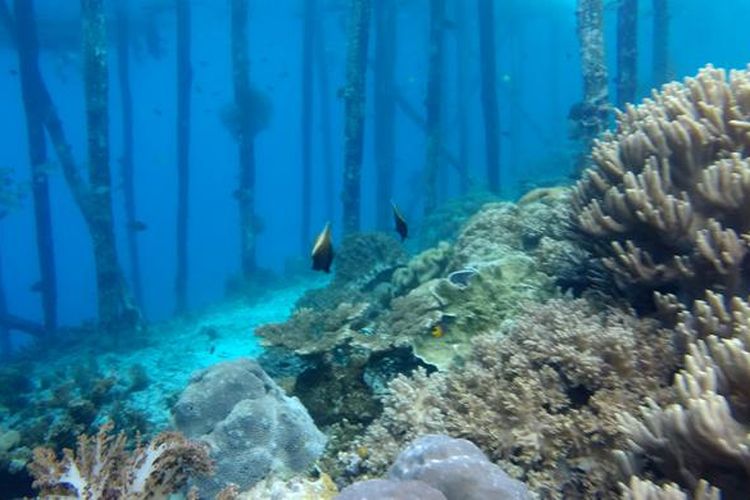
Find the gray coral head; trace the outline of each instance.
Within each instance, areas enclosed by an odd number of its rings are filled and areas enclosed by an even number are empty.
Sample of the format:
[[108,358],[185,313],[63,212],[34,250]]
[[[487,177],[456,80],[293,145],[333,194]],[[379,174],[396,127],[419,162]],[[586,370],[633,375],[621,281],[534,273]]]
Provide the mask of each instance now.
[[479,448],[468,440],[454,438],[444,435],[433,434],[423,436],[413,441],[403,450],[389,470],[389,478],[401,480],[417,480],[422,481],[439,490],[444,494],[447,500],[483,500],[487,499],[506,500],[524,500],[530,497],[525,484],[512,478],[496,465],[490,462]]

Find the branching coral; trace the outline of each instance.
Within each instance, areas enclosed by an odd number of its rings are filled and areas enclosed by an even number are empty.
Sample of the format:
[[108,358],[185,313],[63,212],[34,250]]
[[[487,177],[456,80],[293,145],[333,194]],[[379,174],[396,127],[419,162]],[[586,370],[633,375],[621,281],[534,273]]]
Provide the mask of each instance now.
[[[747,486],[750,482],[750,349],[750,304],[735,297],[731,315],[721,307],[712,311],[697,307],[696,311],[701,311],[702,321],[689,313],[682,313],[681,329],[689,334],[699,332],[687,325],[715,325],[725,336],[709,335],[702,339],[693,338],[684,361],[685,368],[675,377],[674,387],[678,397],[678,403],[662,408],[652,401],[641,409],[641,419],[628,414],[622,416],[622,427],[630,436],[630,453],[619,453],[626,474],[638,473],[644,460],[662,476],[678,482],[681,486],[691,489],[697,488],[703,479],[721,488],[725,498],[746,498]],[[716,305],[723,302],[717,297]],[[731,327],[722,329],[721,324]]]
[[730,71],[728,78],[724,71],[707,66],[694,78],[666,85],[639,106],[629,106],[617,115],[617,130],[596,141],[592,154],[594,165],[585,172],[576,189],[574,209],[579,228],[586,234],[622,289],[638,287],[648,290],[677,290],[685,304],[701,295],[706,288],[720,289],[730,295],[747,294],[750,219],[746,217],[750,204],[750,71]]
[[141,499],[166,496],[183,488],[191,475],[197,474],[204,475],[211,472],[211,465],[206,450],[201,446],[190,442],[178,433],[162,433],[145,446],[139,442],[132,453],[126,452],[126,438],[124,433],[111,435],[112,424],[104,424],[95,437],[84,435],[79,436],[76,452],[66,449],[62,458],[58,460],[54,451],[47,448],[34,449],[34,459],[28,469],[35,478],[34,487],[39,489],[42,495],[72,495],[85,499]]
[[472,353],[464,366],[427,377],[419,373],[414,379],[400,378],[391,383],[391,394],[385,399],[383,416],[371,427],[359,445],[371,450],[360,466],[365,474],[377,473],[405,441],[425,432],[441,432],[473,441],[506,471],[523,479],[534,489],[551,498],[593,496],[616,489],[612,473],[617,467],[609,449],[625,442],[616,417],[620,412],[635,408],[648,394],[660,399],[676,361],[669,340],[657,332],[656,322],[641,320],[616,309],[600,310],[585,301],[553,300],[544,305],[530,305],[527,312],[502,332],[477,337],[472,342]]
[[629,483],[620,485],[623,492],[622,497],[623,500],[687,500],[690,498],[693,500],[720,500],[719,491],[702,481],[690,497],[682,491],[678,486],[673,483],[660,486],[649,481],[640,479],[635,476],[631,476]]

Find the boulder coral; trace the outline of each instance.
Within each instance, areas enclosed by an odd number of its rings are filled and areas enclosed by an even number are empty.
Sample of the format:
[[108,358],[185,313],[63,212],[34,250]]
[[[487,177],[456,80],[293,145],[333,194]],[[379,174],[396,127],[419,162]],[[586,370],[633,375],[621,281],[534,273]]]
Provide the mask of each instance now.
[[196,374],[173,407],[174,421],[177,428],[188,436],[207,444],[216,465],[216,474],[200,482],[199,486],[205,494],[214,495],[227,483],[233,483],[244,489],[253,485],[271,473],[304,472],[324,450],[326,437],[319,431],[298,399],[287,397],[254,360],[244,358],[213,366]]
[[705,289],[721,290],[728,296],[748,294],[749,277],[750,219],[746,216],[750,207],[750,72],[737,70],[727,72],[707,65],[696,77],[668,84],[637,106],[630,105],[617,115],[617,129],[596,141],[591,155],[592,163],[576,186],[574,200],[574,219],[620,288],[633,294],[651,290],[675,292],[686,305],[703,295]]

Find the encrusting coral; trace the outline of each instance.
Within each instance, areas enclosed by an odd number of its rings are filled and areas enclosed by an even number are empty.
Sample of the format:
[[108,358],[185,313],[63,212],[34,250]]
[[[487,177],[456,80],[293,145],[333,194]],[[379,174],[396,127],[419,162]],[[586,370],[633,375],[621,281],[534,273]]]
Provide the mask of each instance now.
[[[747,486],[750,482],[750,303],[735,297],[730,310],[723,308],[723,301],[714,298],[715,310],[699,308],[703,317],[700,321],[691,313],[682,313],[679,330],[689,336],[690,342],[684,361],[684,369],[675,377],[674,386],[679,402],[663,408],[651,400],[641,408],[641,419],[625,413],[622,418],[622,427],[630,436],[630,451],[618,453],[626,475],[641,473],[643,468],[655,469],[661,477],[665,477],[690,490],[699,488],[703,480],[721,489],[723,499],[746,498]],[[716,333],[706,336],[696,325],[713,325]]]
[[[548,498],[592,497],[616,491],[615,476],[617,465],[609,450],[625,442],[617,417],[622,412],[633,410],[648,396],[661,400],[676,362],[669,338],[659,332],[655,321],[639,319],[615,308],[605,310],[582,299],[568,300],[556,299],[542,305],[528,305],[528,311],[497,332],[473,338],[471,356],[462,367],[428,376],[417,371],[411,379],[401,375],[390,384],[390,393],[383,399],[384,413],[354,445],[353,451],[339,456],[344,475],[379,475],[404,443],[424,433],[442,433],[471,440],[508,473],[527,482],[532,489]],[[360,447],[368,451],[363,454],[356,453]]]
[[637,106],[629,106],[617,115],[617,130],[596,141],[592,154],[593,166],[586,170],[575,191],[575,219],[621,288],[637,292],[645,290],[678,291],[680,300],[688,304],[707,289],[720,290],[730,296],[748,294],[748,259],[750,220],[747,215],[750,205],[750,71],[728,72],[708,66],[695,77],[668,84]]
[[145,446],[138,442],[134,451],[126,451],[126,434],[111,435],[112,423],[102,425],[96,436],[79,435],[76,452],[65,448],[63,457],[58,459],[54,451],[48,448],[38,448],[34,450],[34,460],[28,467],[35,480],[33,485],[45,496],[50,495],[60,498],[70,497],[86,499],[129,499],[163,498],[182,489],[191,475],[205,475],[211,473],[211,464],[205,448],[189,441],[179,433],[169,432],[160,434]]

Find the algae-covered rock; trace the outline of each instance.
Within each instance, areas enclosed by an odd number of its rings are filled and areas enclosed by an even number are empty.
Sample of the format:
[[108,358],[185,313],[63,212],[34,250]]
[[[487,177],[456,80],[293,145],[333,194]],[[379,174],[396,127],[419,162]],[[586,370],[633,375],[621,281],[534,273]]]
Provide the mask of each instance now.
[[398,340],[394,339],[394,344],[408,342],[413,348],[416,355],[425,362],[444,369],[469,354],[471,338],[492,328],[519,311],[529,300],[542,300],[555,294],[553,279],[537,270],[535,261],[529,256],[506,247],[496,260],[471,266],[470,276],[457,281],[445,278],[428,281],[413,290],[406,296],[394,299],[378,330],[388,332],[392,336],[398,336]]
[[396,270],[393,275],[392,282],[395,293],[399,295],[419,285],[428,281],[442,276],[452,255],[452,247],[446,242],[440,242],[437,246],[426,250],[411,259],[407,265]]

